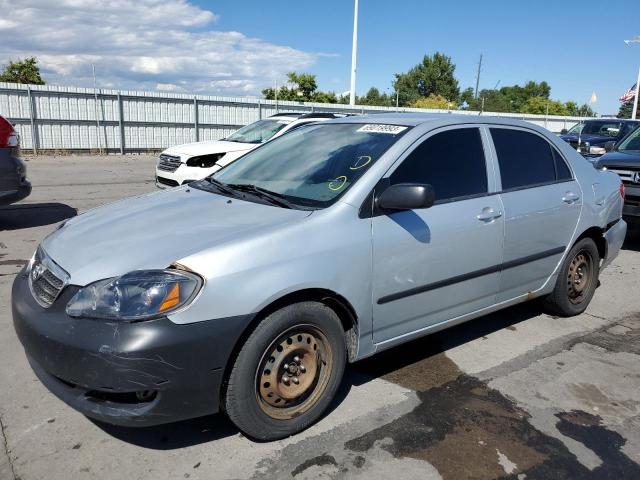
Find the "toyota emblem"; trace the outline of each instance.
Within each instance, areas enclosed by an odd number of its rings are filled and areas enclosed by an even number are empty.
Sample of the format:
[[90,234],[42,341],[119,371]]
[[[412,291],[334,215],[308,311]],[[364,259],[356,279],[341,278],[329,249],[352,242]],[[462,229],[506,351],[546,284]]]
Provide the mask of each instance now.
[[31,272],[31,278],[33,282],[37,281],[43,274],[46,269],[42,264],[38,263],[38,264],[34,265]]

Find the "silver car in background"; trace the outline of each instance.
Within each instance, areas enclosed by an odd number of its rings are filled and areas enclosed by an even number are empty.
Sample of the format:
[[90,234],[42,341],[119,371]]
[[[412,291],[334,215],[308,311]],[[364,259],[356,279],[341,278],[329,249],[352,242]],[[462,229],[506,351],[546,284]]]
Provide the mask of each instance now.
[[388,114],[338,119],[304,127],[260,146],[226,168],[197,183],[104,206],[73,218],[44,240],[13,285],[12,300],[14,325],[35,373],[53,393],[89,417],[119,425],[152,425],[224,411],[247,436],[268,441],[297,433],[317,421],[335,396],[346,364],[410,340],[527,300],[540,297],[547,308],[564,317],[584,312],[596,290],[599,272],[618,255],[627,227],[621,219],[623,196],[620,179],[610,172],[596,170],[568,144],[542,128],[512,119],[447,115]]

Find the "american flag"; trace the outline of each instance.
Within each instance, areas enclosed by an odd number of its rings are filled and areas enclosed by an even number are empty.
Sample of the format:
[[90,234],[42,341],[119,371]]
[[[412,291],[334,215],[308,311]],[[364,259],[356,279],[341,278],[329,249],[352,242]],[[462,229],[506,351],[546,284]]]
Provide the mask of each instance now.
[[626,91],[619,99],[621,103],[625,103],[633,99],[635,96],[636,85],[634,84],[631,88]]

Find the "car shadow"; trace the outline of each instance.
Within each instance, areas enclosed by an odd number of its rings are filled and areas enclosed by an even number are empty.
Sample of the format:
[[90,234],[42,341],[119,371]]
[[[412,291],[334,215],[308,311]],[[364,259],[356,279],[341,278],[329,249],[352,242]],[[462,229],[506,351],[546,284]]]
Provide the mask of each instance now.
[[61,203],[37,203],[33,204],[19,204],[0,207],[0,231],[9,230],[16,230],[44,226],[54,224],[77,215],[77,210],[71,206]]
[[[413,364],[430,358],[455,347],[485,336],[493,332],[506,328],[513,329],[514,325],[541,314],[542,310],[539,302],[534,301],[512,307],[418,339],[382,352],[375,356],[348,366],[343,380],[334,400],[322,417],[328,417],[345,400],[353,386],[360,386]],[[214,441],[241,433],[224,414],[216,414],[200,418],[151,427],[133,428],[114,426],[91,420],[96,425],[110,435],[124,442],[155,450],[172,450]]]

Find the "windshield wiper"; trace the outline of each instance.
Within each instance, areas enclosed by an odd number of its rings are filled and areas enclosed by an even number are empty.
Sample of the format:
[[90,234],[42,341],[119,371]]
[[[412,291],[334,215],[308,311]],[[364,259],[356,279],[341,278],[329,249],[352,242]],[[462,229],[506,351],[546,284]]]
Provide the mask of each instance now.
[[276,205],[289,209],[294,208],[294,204],[286,199],[284,195],[250,184],[225,184],[225,186],[234,189],[234,190],[252,193],[257,196],[265,199]]
[[209,183],[214,185],[215,186],[221,191],[229,195],[234,195],[234,192],[225,184],[219,181],[212,177],[207,177],[206,179]]

